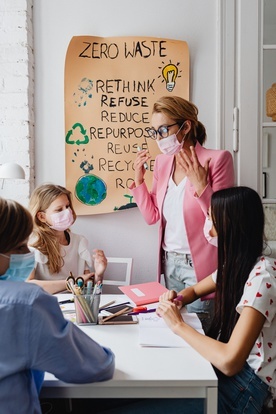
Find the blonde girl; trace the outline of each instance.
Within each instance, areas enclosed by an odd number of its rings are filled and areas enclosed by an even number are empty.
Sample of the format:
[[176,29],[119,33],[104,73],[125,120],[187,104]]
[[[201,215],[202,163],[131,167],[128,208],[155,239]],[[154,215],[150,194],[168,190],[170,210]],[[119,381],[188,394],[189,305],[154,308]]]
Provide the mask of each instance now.
[[[102,250],[95,249],[92,256],[88,248],[88,241],[84,236],[74,233],[70,229],[76,219],[76,214],[73,207],[72,202],[71,192],[62,186],[51,184],[43,184],[35,189],[31,196],[29,206],[34,222],[34,229],[31,237],[30,244],[31,249],[35,252],[36,267],[29,279],[40,285],[50,293],[56,293],[66,289],[66,279],[72,271],[73,276],[81,276],[86,280],[94,277],[96,282],[103,279],[104,272],[107,264],[107,260]],[[94,272],[91,271],[94,265]]]

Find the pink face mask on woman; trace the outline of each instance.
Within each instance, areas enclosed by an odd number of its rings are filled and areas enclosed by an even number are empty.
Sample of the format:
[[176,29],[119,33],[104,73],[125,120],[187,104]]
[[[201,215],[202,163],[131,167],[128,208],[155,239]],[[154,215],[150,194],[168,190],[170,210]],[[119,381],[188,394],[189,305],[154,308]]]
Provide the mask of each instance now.
[[182,128],[185,122],[183,122],[183,123],[176,133],[169,136],[159,141],[157,141],[157,144],[161,152],[166,155],[175,155],[180,152],[183,146],[185,135],[184,136],[181,142],[178,141],[177,136],[177,135]]
[[183,145],[183,142],[178,143],[180,142],[177,139],[177,138],[176,134],[173,134],[159,141],[157,141],[157,144],[160,150],[163,154],[170,155],[174,155],[178,153],[181,149]]
[[72,211],[69,207],[66,209],[61,211],[57,213],[51,214],[52,225],[49,225],[50,228],[59,231],[64,231],[68,229],[74,222],[74,219]]
[[216,236],[212,236],[211,237],[210,232],[213,227],[213,223],[212,220],[207,217],[206,218],[203,230],[205,237],[209,243],[216,247],[218,247],[218,237]]

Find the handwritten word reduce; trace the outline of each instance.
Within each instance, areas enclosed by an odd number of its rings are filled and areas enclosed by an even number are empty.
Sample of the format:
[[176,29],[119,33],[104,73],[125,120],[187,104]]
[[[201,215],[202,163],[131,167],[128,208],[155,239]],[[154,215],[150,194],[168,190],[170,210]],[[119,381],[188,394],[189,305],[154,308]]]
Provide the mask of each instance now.
[[109,112],[105,110],[104,110],[102,111],[101,112],[101,122],[105,121],[108,122],[114,123],[121,122],[119,123],[126,122],[130,122],[147,124],[151,123],[149,118],[150,116],[149,112],[137,113],[139,112],[117,112],[119,113],[113,112]]

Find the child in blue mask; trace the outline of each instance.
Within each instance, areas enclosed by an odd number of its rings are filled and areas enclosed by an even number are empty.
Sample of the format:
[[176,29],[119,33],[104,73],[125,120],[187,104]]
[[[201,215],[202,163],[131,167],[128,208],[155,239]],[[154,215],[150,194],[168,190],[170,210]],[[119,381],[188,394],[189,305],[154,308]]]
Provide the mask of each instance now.
[[[1,223],[1,233],[7,235],[0,242],[0,270],[1,280],[18,281],[25,281],[33,270],[35,265],[34,253],[30,252],[27,245],[28,239],[33,227],[31,218],[28,220],[22,220],[22,224],[19,231],[16,226],[16,221],[13,227],[8,219],[2,222]],[[16,211],[17,205],[11,201],[9,203],[13,206]],[[2,204],[8,203],[7,201],[1,200]],[[20,214],[22,215],[21,209],[18,209]],[[26,235],[24,239],[22,235]]]
[[91,253],[88,248],[88,241],[84,236],[74,233],[70,229],[76,219],[76,215],[72,204],[71,193],[65,188],[61,186],[52,184],[43,184],[35,189],[30,198],[29,208],[34,220],[34,230],[30,242],[30,247],[35,253],[35,269],[28,280],[40,285],[51,294],[66,290],[66,278],[72,273],[75,277],[82,276],[86,281],[92,277],[95,279],[95,283],[102,281],[107,264],[107,260],[102,250],[96,249]]
[[9,266],[4,275],[1,276],[1,280],[20,281],[25,281],[28,277],[34,268],[35,264],[34,252],[31,252],[23,254],[10,254],[10,256],[0,253],[1,256],[9,260]]
[[1,412],[26,414],[33,413],[41,413],[39,398],[39,392],[43,383],[44,371],[50,372],[62,381],[76,383],[86,383],[107,380],[112,377],[114,370],[114,354],[108,349],[102,347],[87,336],[75,325],[64,319],[57,300],[35,284],[21,282],[27,278],[34,266],[34,254],[29,251],[27,243],[33,228],[33,221],[30,213],[16,201],[0,199],[0,312],[1,318],[0,331],[1,343],[0,364],[1,368],[0,377],[0,400]]

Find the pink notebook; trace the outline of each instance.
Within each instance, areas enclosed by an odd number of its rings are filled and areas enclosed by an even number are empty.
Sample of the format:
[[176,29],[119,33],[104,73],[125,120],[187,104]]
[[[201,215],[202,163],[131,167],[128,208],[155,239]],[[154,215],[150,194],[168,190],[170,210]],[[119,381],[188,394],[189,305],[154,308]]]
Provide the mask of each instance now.
[[120,286],[119,289],[134,302],[136,306],[138,306],[152,303],[160,301],[158,297],[168,290],[166,287],[157,282],[150,282],[146,283],[139,284],[126,286]]

